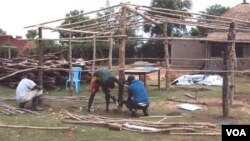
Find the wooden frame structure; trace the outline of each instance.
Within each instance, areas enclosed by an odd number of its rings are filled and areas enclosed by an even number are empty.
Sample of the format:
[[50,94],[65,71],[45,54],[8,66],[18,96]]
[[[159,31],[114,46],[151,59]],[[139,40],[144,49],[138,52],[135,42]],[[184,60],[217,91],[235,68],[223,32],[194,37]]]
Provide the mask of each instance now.
[[[52,40],[66,40],[70,43],[73,41],[93,40],[93,60],[95,60],[96,39],[105,39],[110,41],[109,62],[109,68],[112,69],[112,44],[113,40],[119,40],[119,79],[123,82],[124,77],[125,59],[125,52],[126,40],[161,40],[164,42],[165,50],[166,76],[166,88],[169,88],[169,58],[168,45],[170,40],[202,40],[207,41],[207,39],[201,38],[177,38],[167,37],[167,24],[174,24],[190,26],[198,26],[211,29],[227,31],[230,31],[228,40],[210,40],[213,41],[228,43],[227,51],[224,54],[224,72],[226,72],[224,77],[223,96],[223,114],[226,118],[229,114],[228,95],[234,93],[235,86],[234,85],[234,74],[236,66],[235,61],[235,52],[234,47],[235,41],[232,34],[236,31],[246,32],[250,32],[250,22],[241,20],[218,16],[206,15],[207,14],[192,13],[185,11],[174,10],[168,9],[123,3],[122,4],[111,6],[98,10],[81,14],[74,16],[55,20],[34,25],[26,27],[24,28],[29,28],[34,27],[39,29],[39,43],[40,67],[39,80],[41,86],[43,84],[42,80],[43,76],[42,69],[43,66],[42,61],[43,52],[42,41],[47,39],[42,38],[42,29],[71,33],[85,33],[86,37],[75,38],[51,39]],[[164,25],[164,37],[145,38],[141,37],[128,37],[126,34],[126,29],[143,26],[146,24],[153,24]],[[118,9],[118,11],[110,14],[95,18],[80,21],[55,27],[48,26],[49,24],[58,22],[79,16],[84,16],[113,8]],[[200,16],[206,16],[215,19],[200,19]],[[118,99],[122,100],[122,94],[120,94]],[[104,20],[108,17],[115,20]],[[92,68],[96,67],[94,62],[92,67]]]

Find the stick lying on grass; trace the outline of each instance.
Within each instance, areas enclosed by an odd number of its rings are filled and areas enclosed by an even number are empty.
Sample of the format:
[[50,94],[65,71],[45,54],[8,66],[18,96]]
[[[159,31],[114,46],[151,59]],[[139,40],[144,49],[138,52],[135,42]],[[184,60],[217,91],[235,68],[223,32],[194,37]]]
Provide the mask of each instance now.
[[37,112],[26,109],[21,108],[17,108],[9,105],[2,102],[0,102],[0,112],[1,112],[9,116],[14,115],[17,113],[21,113],[22,114],[26,113],[30,113],[38,115],[43,115]]
[[69,127],[40,127],[30,126],[26,126],[12,125],[4,125],[0,124],[0,128],[17,128],[28,129],[32,129],[47,130],[67,130],[71,128]]

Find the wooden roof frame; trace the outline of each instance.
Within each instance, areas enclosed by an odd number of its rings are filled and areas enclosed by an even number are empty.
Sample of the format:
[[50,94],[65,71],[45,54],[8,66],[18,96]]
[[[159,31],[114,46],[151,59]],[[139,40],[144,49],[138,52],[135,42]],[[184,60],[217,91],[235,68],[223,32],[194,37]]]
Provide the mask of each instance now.
[[[218,40],[221,42],[228,42],[227,52],[235,52],[235,37],[236,31],[246,32],[250,32],[250,22],[238,19],[234,19],[226,17],[208,15],[204,14],[192,13],[185,11],[174,10],[161,8],[136,5],[125,3],[120,4],[116,5],[70,17],[55,20],[34,25],[26,27],[24,28],[39,27],[39,38],[36,40],[39,40],[39,66],[41,66],[39,73],[39,84],[42,85],[43,83],[43,69],[42,71],[43,62],[42,29],[47,29],[72,33],[73,32],[83,33],[87,34],[89,38],[92,38],[93,42],[93,60],[95,60],[96,38],[103,37],[103,35],[111,35],[106,38],[112,41],[114,37],[118,35],[119,45],[119,78],[120,82],[124,82],[125,55],[125,51],[126,39],[134,38],[126,36],[126,28],[129,27],[130,28],[134,26],[142,26],[147,23],[148,24],[164,24],[164,37],[160,39],[164,41],[165,54],[166,70],[166,86],[167,90],[170,86],[169,71],[169,63],[168,40],[175,40],[175,38],[167,38],[167,23],[191,26],[198,26],[211,29],[220,30],[229,30],[228,40]],[[99,12],[105,10],[112,8],[120,8],[120,10],[117,14],[120,14],[119,19],[115,21],[110,21],[104,22],[98,25],[98,21],[103,19],[107,16],[98,17],[90,20],[95,24],[92,23],[84,25],[86,27],[82,29],[75,23],[69,24],[66,26],[51,27],[46,25],[52,23],[53,23],[76,17],[81,16],[87,15]],[[225,67],[226,72],[225,73],[223,84],[223,98],[222,102],[223,108],[223,116],[228,117],[229,115],[229,109],[228,100],[231,95],[235,89],[234,78],[235,65],[236,55],[230,55],[229,53],[225,53],[223,58],[223,62],[226,62]],[[126,13],[130,13],[130,16],[139,16],[148,22],[143,23],[145,24],[136,22],[136,19],[129,22],[128,14]],[[78,38],[68,38],[69,43],[69,47],[70,71],[72,67],[72,63],[71,42],[73,40],[78,40]],[[118,98],[119,100],[123,100],[123,92],[120,91]],[[215,19],[202,19],[198,16],[206,16]],[[83,21],[78,21],[78,23],[87,23],[88,19]],[[114,31],[118,29],[119,33],[116,35]],[[197,38],[191,38],[188,40],[197,40]],[[110,44],[110,50],[112,50],[112,42]],[[72,85],[73,81],[71,81],[71,89],[73,91]],[[117,15],[111,13],[109,16]],[[79,40],[83,40],[83,38],[79,38]],[[71,95],[74,93],[71,90]],[[156,40],[160,38],[155,37]],[[139,38],[135,38],[134,39],[139,40]],[[94,65],[92,67],[94,70]],[[102,26],[105,24],[106,26]]]
[[[129,21],[131,23],[126,22],[126,29],[134,26],[142,26],[145,24],[161,24],[168,23],[184,25],[191,26],[198,26],[211,29],[222,30],[229,30],[229,24],[234,21],[237,26],[235,30],[245,32],[250,32],[250,22],[237,19],[227,18],[228,17],[215,16],[197,13],[193,13],[185,11],[167,9],[161,8],[136,5],[126,3],[122,3],[117,5],[112,6],[89,12],[70,17],[63,18],[34,25],[28,26],[24,28],[40,27],[43,29],[47,29],[55,31],[70,32],[84,33],[90,35],[88,36],[96,35],[96,37],[113,33],[114,36],[114,31],[120,28],[120,24],[121,18],[115,21],[97,22],[105,18],[115,16],[121,13],[121,10],[117,12],[103,16],[76,22],[78,23],[73,23],[64,25],[60,25],[56,27],[48,26],[48,24],[60,22],[67,19],[74,18],[80,16],[87,16],[87,15],[114,8],[120,8],[125,7],[126,11],[132,14],[129,18],[133,17],[138,16],[148,22],[138,24],[137,19]],[[208,16],[206,17],[217,18],[208,20],[200,18],[196,16]],[[82,27],[76,25],[78,24],[90,22],[90,21],[95,22],[90,24],[86,24]],[[104,25],[114,25],[105,27]],[[127,20],[128,18],[127,14],[126,16]],[[81,40],[83,39],[78,39]]]

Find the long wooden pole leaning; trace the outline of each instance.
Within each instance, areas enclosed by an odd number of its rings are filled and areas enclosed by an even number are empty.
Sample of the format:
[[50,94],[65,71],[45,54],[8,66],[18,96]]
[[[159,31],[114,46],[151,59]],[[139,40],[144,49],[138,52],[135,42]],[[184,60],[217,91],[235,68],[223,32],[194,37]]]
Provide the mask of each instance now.
[[[119,76],[119,80],[121,84],[122,82],[122,87],[119,87],[118,100],[121,101],[123,100],[123,95],[124,81],[125,77],[124,79],[124,72],[123,68],[125,68],[125,50],[126,42],[126,38],[123,37],[119,39],[119,69],[120,67]],[[120,23],[120,35],[125,35],[126,33],[126,14],[127,10],[124,4],[123,3],[122,8]]]
[[[40,40],[38,42],[39,58],[39,62],[38,65],[42,68],[39,68],[39,76],[38,74],[39,84],[41,86],[43,86],[43,67],[42,69],[43,65],[43,46],[42,42],[44,41]],[[38,31],[39,39],[42,39],[42,28],[40,27],[39,26]]]

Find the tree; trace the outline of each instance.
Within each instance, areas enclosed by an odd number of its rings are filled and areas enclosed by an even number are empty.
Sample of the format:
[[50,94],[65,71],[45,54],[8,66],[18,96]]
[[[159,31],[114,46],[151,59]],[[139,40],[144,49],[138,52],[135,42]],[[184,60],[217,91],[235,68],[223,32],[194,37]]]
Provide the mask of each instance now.
[[[113,16],[108,16],[99,20],[98,19],[99,25],[100,25],[104,28],[109,28],[113,30],[111,31],[115,33],[115,34],[119,34],[119,29],[112,29],[112,27],[115,24],[119,24],[120,14]],[[126,44],[125,53],[126,51],[125,57],[128,58],[135,57],[136,53],[136,47],[138,44],[138,42],[134,41],[127,41]],[[98,12],[97,17],[99,17],[111,14],[117,12],[118,12],[119,9],[111,8],[109,9],[107,9],[101,12]],[[137,27],[133,27],[135,28],[127,28],[126,30],[126,34],[131,37],[136,37],[137,35],[136,36]],[[113,53],[113,57],[115,57],[115,58],[119,57],[119,48],[118,43],[119,42],[115,43]],[[131,16],[131,13],[127,12],[127,17],[130,17],[126,19],[129,21],[135,21],[139,18],[136,16]],[[110,7],[110,3],[109,0],[106,0],[106,4],[105,7]],[[104,51],[106,47],[107,49],[107,44],[102,44]],[[108,50],[106,50],[106,54],[108,55]],[[108,22],[110,24],[105,24]]]
[[[210,15],[219,16],[223,15],[223,14],[229,10],[231,9],[229,7],[225,7],[218,4],[214,4],[216,5],[213,5],[207,8],[206,9],[205,11],[201,11],[202,14]],[[203,35],[207,34],[208,30],[205,28],[197,26],[197,28],[195,28],[191,29],[190,33],[192,36]],[[204,16],[206,15],[202,15],[198,18],[201,18],[200,22],[202,22],[202,19],[214,19],[214,17]]]
[[[159,40],[157,41],[153,40],[143,44],[143,45],[141,50],[140,50],[143,57],[147,57],[160,58],[164,57],[165,52],[164,49],[163,41]],[[175,10],[191,9],[192,5],[192,4],[191,0],[152,0],[151,5],[153,7],[165,8]],[[151,37],[162,37],[163,35],[163,29],[164,29],[163,25],[153,24],[148,24],[144,26],[144,32],[149,33],[150,33]],[[167,35],[169,36],[173,36],[178,37],[183,35],[184,31],[186,31],[185,26],[181,26],[176,24],[168,24],[168,31]],[[155,51],[154,52],[154,53],[151,52]],[[148,49],[151,48],[153,49]]]
[[4,30],[0,28],[0,35],[6,35],[6,31],[4,31]]
[[[78,23],[76,22],[78,22],[81,21],[90,19],[91,18],[81,15],[82,14],[85,12],[83,10],[79,11],[77,10],[73,10],[66,14],[65,18],[66,18],[61,25],[62,26],[65,28],[73,28],[77,26],[82,26],[90,23],[92,22]],[[83,37],[87,35],[85,34],[84,34],[76,32],[71,32],[71,37]],[[70,34],[67,32],[60,31],[59,33],[61,38],[66,38],[70,37]],[[73,25],[66,25],[68,24],[74,24]],[[78,24],[76,24],[73,23],[76,23]]]
[[28,30],[26,36],[28,39],[33,39],[38,35],[37,30]]
[[[164,8],[176,10],[182,10],[184,8],[191,9],[192,5],[192,4],[191,0],[152,0],[151,2],[151,6],[154,7]],[[144,26],[144,32],[149,33],[151,33],[151,36],[162,36],[163,34],[163,25],[153,24],[148,24]],[[181,26],[174,24],[169,24],[168,27],[168,36],[174,35],[175,36],[181,36],[181,32],[179,31],[182,31]]]
[[[82,23],[79,21],[82,21],[90,19],[89,17],[81,15],[82,14],[85,12],[83,10],[79,11],[78,10],[74,10],[67,13],[66,13],[65,17],[66,19],[62,22],[61,26],[64,28],[70,28],[75,29],[77,27],[83,26],[87,24],[91,24],[93,22],[86,22]],[[82,43],[78,42],[72,42],[71,44],[73,48],[72,49],[72,56],[77,57],[85,57],[85,55],[88,59],[91,58],[92,58],[92,51],[92,46],[90,42],[86,43],[87,42]],[[84,37],[87,35],[83,33],[73,32],[70,33],[68,32],[61,31],[59,32],[60,38],[70,38],[68,37],[75,38]],[[68,42],[59,42],[64,46],[68,46]],[[76,30],[80,29],[78,28],[76,29]],[[74,24],[75,23],[77,24]]]
[[[56,41],[48,40],[44,40],[43,43],[44,51],[45,55],[47,53],[55,52],[60,50],[60,45],[55,42]],[[33,54],[37,53],[37,46],[38,42],[36,41],[32,41],[28,42],[28,48],[27,48],[22,51],[21,50],[22,54],[26,53],[29,54]],[[38,34],[37,30],[28,30],[26,34],[26,38],[31,39],[35,39],[38,35]]]

